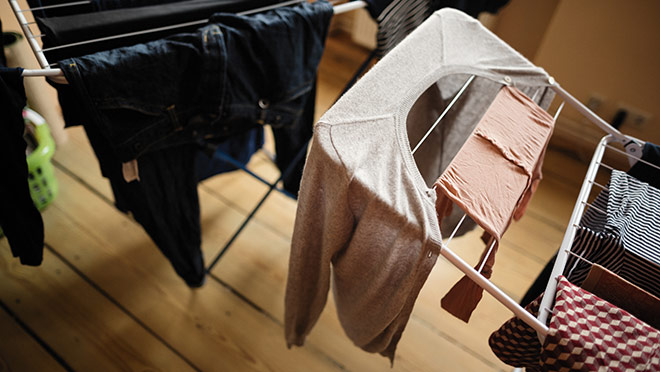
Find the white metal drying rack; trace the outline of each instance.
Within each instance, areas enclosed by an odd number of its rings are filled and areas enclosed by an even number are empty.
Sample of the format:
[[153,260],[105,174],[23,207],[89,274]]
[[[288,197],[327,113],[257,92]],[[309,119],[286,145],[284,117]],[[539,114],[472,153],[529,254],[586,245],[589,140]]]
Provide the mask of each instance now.
[[[105,37],[88,40],[42,49],[36,40],[44,35],[34,35],[29,26],[30,24],[23,13],[29,11],[83,5],[92,2],[87,0],[55,5],[26,9],[22,10],[16,0],[9,0],[12,9],[33,52],[37,59],[41,69],[27,69],[23,71],[23,77],[33,77],[37,76],[56,77],[58,82],[63,82],[64,77],[62,71],[57,68],[51,68],[55,64],[50,64],[44,54],[47,51],[110,40],[174,29],[204,24],[208,23],[208,19],[177,24]],[[333,11],[335,15],[366,7],[366,1],[353,1],[333,6]],[[248,15],[303,2],[305,0],[291,0],[272,5],[237,13],[240,15]]]
[[[538,332],[540,338],[544,338],[548,331],[543,314],[547,319],[547,312],[540,311],[538,319],[526,310],[479,272],[482,270],[476,270],[450,249],[448,245],[465,219],[465,214],[448,239],[442,246],[440,254],[510,310],[518,317]],[[561,97],[589,120],[609,134],[606,138],[608,142],[617,142],[623,145],[629,157],[637,159],[641,156],[643,142],[623,134],[594,113],[561,87],[554,79],[550,77],[549,86]],[[24,70],[23,76],[48,76],[63,79],[61,69],[52,69],[35,39],[41,36],[34,36],[29,28],[29,24],[25,18],[16,0],[9,0],[13,10],[34,53],[43,69],[36,70]],[[203,20],[113,36],[65,45],[60,47],[72,46],[147,33],[206,23],[208,20]],[[476,76],[472,75],[466,82],[431,127],[412,151],[414,153],[465,91]],[[352,2],[334,6],[334,15],[365,7],[367,2],[361,1],[350,1]],[[562,244],[568,242],[569,247],[575,232],[573,224],[581,216],[583,208],[579,211],[576,205],[569,228]],[[249,14],[301,2],[301,0],[295,0],[238,14]],[[562,249],[559,253],[552,277],[556,277],[559,263],[565,263],[567,254]],[[87,1],[80,1],[73,3],[63,4],[58,6],[69,6],[87,3]],[[551,287],[553,283],[556,290],[556,281],[551,280],[548,285],[549,289],[546,293],[554,292]],[[588,193],[584,185],[579,196],[584,197],[583,193]],[[593,162],[588,172],[588,176],[594,172]],[[207,271],[218,261],[223,250]],[[557,111],[555,118],[559,115],[564,102]],[[25,10],[25,11],[49,8],[42,7]],[[546,309],[552,304],[545,304]],[[548,295],[551,301],[553,296]],[[487,256],[492,252],[488,251]]]

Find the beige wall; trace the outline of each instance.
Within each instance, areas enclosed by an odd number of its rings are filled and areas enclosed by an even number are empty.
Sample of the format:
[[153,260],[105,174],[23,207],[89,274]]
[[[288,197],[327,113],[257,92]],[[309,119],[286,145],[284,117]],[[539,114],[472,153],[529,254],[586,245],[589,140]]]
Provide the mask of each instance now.
[[[624,125],[620,130],[645,140],[660,143],[660,45],[660,0],[561,0],[558,5],[533,60],[538,65],[544,67],[566,90],[585,103],[594,92],[604,98],[603,104],[597,113],[607,121],[611,120],[618,107],[624,105],[649,113],[652,118],[642,126]],[[569,109],[563,114],[557,128],[556,138],[568,139],[582,137],[589,144],[589,149],[593,149],[596,140],[604,133],[584,121],[576,111]]]
[[529,59],[533,60],[542,41],[555,10],[559,3],[559,0],[511,0],[508,4],[500,10],[497,16],[497,24],[493,27],[493,31],[515,49]]

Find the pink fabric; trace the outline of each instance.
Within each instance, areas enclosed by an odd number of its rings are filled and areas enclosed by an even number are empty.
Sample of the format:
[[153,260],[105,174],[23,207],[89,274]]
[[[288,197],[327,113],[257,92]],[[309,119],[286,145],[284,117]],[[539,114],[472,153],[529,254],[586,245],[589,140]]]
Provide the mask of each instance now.
[[[485,258],[489,243],[480,261],[487,259],[482,273],[486,278],[490,277],[500,239],[513,218],[519,219],[524,212],[541,178],[541,170],[544,154],[554,126],[553,118],[523,93],[514,87],[505,86],[500,91],[471,135],[445,171],[435,183],[438,196],[436,207],[440,220],[450,214],[453,201],[485,230],[484,241],[491,242],[491,237],[495,239],[495,245],[491,254]],[[467,322],[482,295],[482,289],[465,276],[452,288],[442,300],[442,307],[459,318]]]

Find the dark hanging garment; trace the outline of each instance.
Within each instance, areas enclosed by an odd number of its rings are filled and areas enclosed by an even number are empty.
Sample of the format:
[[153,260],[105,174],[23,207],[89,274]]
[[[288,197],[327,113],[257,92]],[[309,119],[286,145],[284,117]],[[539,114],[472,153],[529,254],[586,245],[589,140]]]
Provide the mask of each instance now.
[[[10,69],[1,65],[0,73],[0,176],[0,226],[7,238],[14,257],[19,257],[21,264],[35,266],[42,264],[44,237],[42,217],[30,197],[28,181],[28,172],[26,160],[26,143],[23,137],[25,125],[22,115],[22,111],[26,103],[26,98],[23,84],[22,69],[18,68]],[[4,53],[1,60],[4,62]]]
[[[110,179],[119,209],[132,212],[179,274],[191,286],[200,286],[204,280],[204,268],[200,245],[200,227],[195,156],[202,143],[225,139],[264,125],[283,130],[289,128],[291,136],[311,130],[311,123],[305,119],[306,106],[313,97],[316,75],[333,9],[327,1],[318,1],[247,16],[223,13],[214,15],[208,25],[192,33],[179,34],[169,38],[65,60],[59,63],[77,99],[62,105],[66,120],[74,118],[81,119],[100,164],[103,175]],[[297,143],[289,142],[292,148],[306,143],[306,138]],[[135,171],[131,174],[126,172],[127,164]],[[276,143],[282,138],[275,134]]]
[[[643,182],[645,182],[656,188],[660,188],[660,169],[647,164],[641,161],[637,161],[627,173],[632,176]],[[644,144],[641,160],[645,161],[659,167],[660,167],[660,146],[648,142]]]
[[[637,161],[630,169],[627,174],[634,177],[638,180],[647,184],[656,189],[660,188],[660,170],[641,161]],[[544,291],[551,274],[556,258],[556,253],[547,264],[539,275],[527,291],[520,303],[523,306],[530,302],[537,296]],[[660,146],[647,142],[644,146],[641,159],[656,166],[660,166]],[[647,284],[645,288],[656,295],[660,295],[660,290],[657,285]],[[607,202],[604,195],[594,202],[602,203],[601,208],[606,207]],[[598,212],[593,210],[591,219],[598,218]],[[586,273],[583,269],[581,279],[586,278]],[[660,249],[656,249],[656,254],[660,257]],[[654,271],[660,271],[660,269],[656,268]],[[631,274],[635,275],[634,269]],[[656,290],[649,290],[650,287]],[[654,268],[660,266],[653,265]],[[573,280],[573,276],[568,278]]]
[[393,0],[367,0],[367,8],[372,18],[378,23],[376,57],[382,57],[400,42],[436,10],[447,7],[457,9],[475,18],[482,12],[495,13],[509,1],[506,0]]
[[[46,35],[43,39],[44,43],[44,49],[89,40],[190,22],[208,19],[215,13],[220,12],[235,13],[278,3],[278,0],[190,0],[165,4],[121,9],[117,9],[58,17],[36,19],[40,30]],[[147,42],[179,33],[193,32],[204,24],[194,25],[92,43],[52,50],[45,50],[45,55],[49,61],[56,62],[66,58],[76,57],[90,54],[100,51]]]

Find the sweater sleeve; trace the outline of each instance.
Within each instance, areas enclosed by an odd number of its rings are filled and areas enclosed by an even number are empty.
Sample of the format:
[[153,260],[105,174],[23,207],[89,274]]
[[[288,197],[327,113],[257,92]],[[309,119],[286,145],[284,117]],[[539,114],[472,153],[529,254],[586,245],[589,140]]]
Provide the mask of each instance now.
[[348,204],[348,177],[347,172],[334,147],[330,135],[331,127],[319,123],[315,129],[312,145],[306,163],[301,184],[291,248],[285,302],[285,334],[288,348],[294,345],[302,346],[305,338],[318,319],[325,305],[329,288],[331,261],[334,255],[345,247],[352,235],[354,222]]

